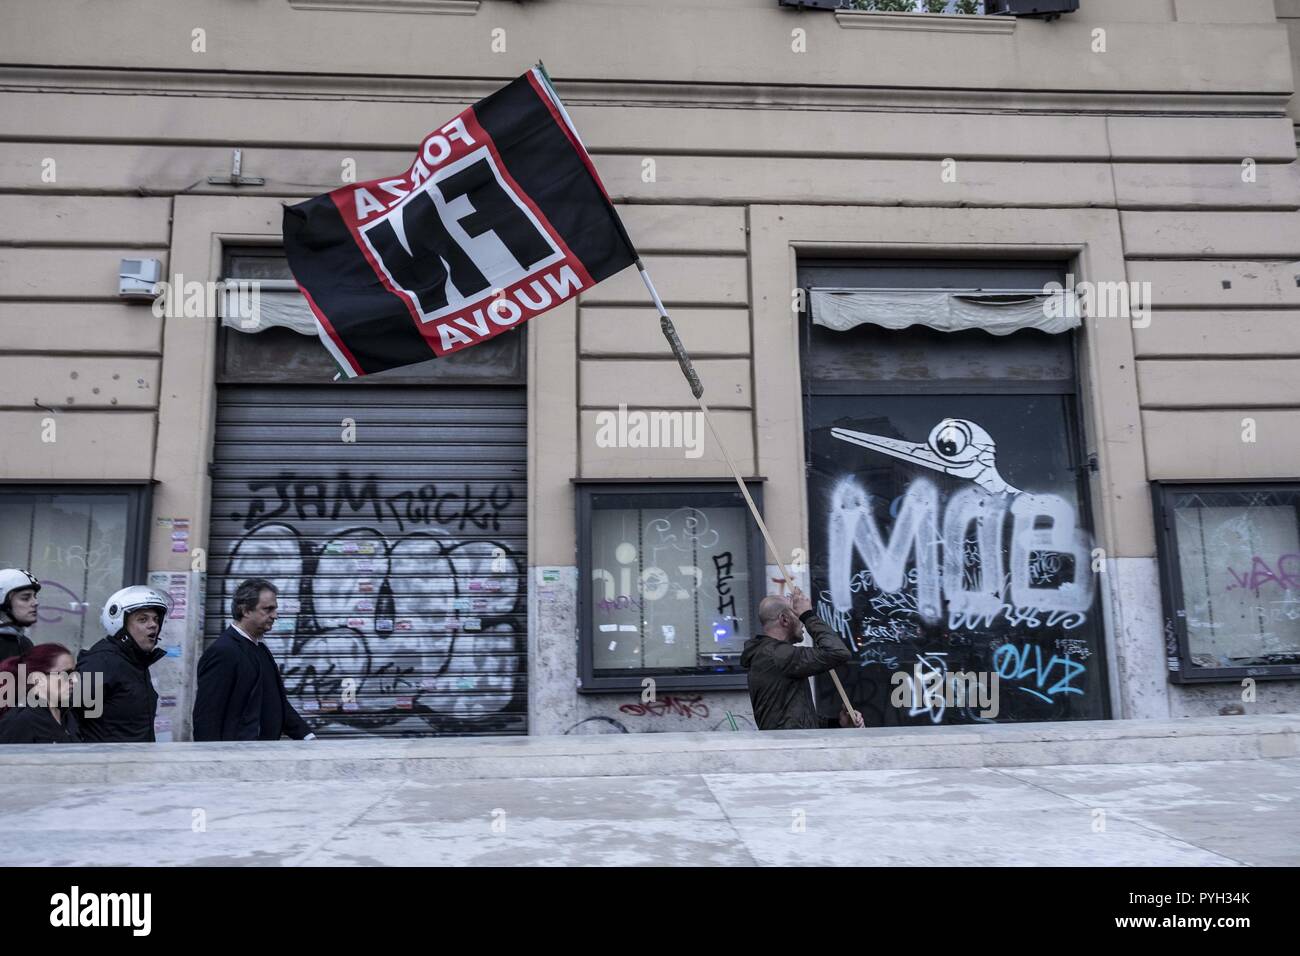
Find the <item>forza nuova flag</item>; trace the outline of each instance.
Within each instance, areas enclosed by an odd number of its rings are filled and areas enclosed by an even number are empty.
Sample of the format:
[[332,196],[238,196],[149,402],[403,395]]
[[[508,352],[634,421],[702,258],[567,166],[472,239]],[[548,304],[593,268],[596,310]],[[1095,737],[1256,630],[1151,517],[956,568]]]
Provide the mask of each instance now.
[[636,255],[584,147],[542,70],[535,68],[463,112],[425,138],[412,165],[399,176],[352,184],[284,209],[283,234],[288,263],[315,316],[322,341],[349,378],[413,363],[467,348],[510,329],[588,289],[636,261]]

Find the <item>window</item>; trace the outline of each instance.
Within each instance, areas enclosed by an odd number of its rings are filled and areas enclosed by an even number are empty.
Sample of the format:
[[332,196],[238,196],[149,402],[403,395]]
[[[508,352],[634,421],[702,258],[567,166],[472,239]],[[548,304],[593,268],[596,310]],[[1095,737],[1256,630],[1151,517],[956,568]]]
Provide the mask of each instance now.
[[[249,323],[242,317],[224,317],[218,335],[217,381],[222,384],[331,384],[338,370],[317,336],[314,318],[294,282],[282,249],[274,246],[228,247],[224,251],[223,279],[256,283],[259,310],[256,323]],[[364,388],[380,385],[423,384],[467,385],[471,384],[522,385],[525,380],[525,330],[522,325],[472,348],[402,368],[392,369],[351,380],[338,379],[339,387]]]
[[[844,687],[871,726],[1103,718],[1107,716],[1107,681],[1087,483],[1089,468],[1080,422],[1073,337],[1069,331],[1043,331],[1048,311],[1037,301],[1048,282],[1062,282],[1067,268],[1051,262],[801,261],[799,277],[813,308],[801,325],[809,511],[811,596],[819,616],[838,631],[855,655]],[[999,682],[997,715],[978,707],[907,697],[907,686],[947,683],[945,674]],[[824,717],[840,710],[832,684],[817,679],[818,707]],[[816,310],[831,297],[841,298],[829,315]]]
[[47,487],[7,486],[0,488],[0,565],[26,567],[42,584],[37,624],[27,632],[35,643],[62,643],[75,653],[104,637],[98,615],[110,594],[129,584],[145,584],[147,489],[91,486]]
[[1300,676],[1300,483],[1235,485],[1157,483],[1154,489],[1155,505],[1162,536],[1160,559],[1165,606],[1165,637],[1171,677],[1176,683]]
[[[581,690],[585,692],[640,690],[646,677],[654,678],[657,689],[742,688],[747,684],[738,660],[745,641],[756,633],[756,602],[764,594],[761,540],[738,487],[724,483],[665,484],[657,486],[610,484],[579,485]],[[749,491],[761,508],[760,489],[755,483]]]

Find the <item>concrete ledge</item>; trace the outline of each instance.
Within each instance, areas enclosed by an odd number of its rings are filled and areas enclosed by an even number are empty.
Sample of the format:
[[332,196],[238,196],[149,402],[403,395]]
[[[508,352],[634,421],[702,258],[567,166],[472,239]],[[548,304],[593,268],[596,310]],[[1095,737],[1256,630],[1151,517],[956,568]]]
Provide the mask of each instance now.
[[1260,715],[1154,721],[1143,720],[893,728],[865,731],[794,731],[767,733],[679,733],[581,736],[255,742],[44,746],[0,745],[0,780],[15,783],[133,783],[138,782],[343,780],[394,777],[442,781],[495,778],[629,776],[693,773],[746,773],[1181,762],[1283,758],[1300,755],[1300,715]]
[[835,15],[838,25],[843,28],[918,32],[967,33],[998,35],[1009,35],[1015,31],[1017,20],[1012,16],[975,14],[971,15],[931,14],[912,11],[906,12],[835,10]]

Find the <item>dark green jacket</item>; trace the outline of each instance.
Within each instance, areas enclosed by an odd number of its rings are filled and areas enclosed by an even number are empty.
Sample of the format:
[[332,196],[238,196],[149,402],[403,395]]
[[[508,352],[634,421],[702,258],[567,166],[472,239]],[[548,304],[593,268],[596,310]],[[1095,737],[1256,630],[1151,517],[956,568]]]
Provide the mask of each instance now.
[[810,609],[799,618],[813,638],[813,647],[801,647],[764,635],[755,636],[745,644],[740,663],[748,672],[748,687],[756,724],[760,730],[795,729],[814,729],[838,725],[833,719],[829,722],[817,714],[807,678],[830,670],[850,660],[852,654],[837,634]]

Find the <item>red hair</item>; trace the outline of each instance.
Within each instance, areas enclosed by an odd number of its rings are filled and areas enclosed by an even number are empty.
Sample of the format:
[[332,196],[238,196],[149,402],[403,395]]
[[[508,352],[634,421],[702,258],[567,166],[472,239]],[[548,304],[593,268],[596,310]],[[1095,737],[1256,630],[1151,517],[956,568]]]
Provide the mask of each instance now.
[[[34,647],[24,654],[8,658],[0,663],[0,674],[6,673],[13,674],[16,682],[19,664],[24,665],[27,677],[35,673],[49,674],[54,668],[57,661],[64,655],[74,656],[65,646],[57,643],[46,643]],[[0,698],[0,717],[9,709]],[[26,687],[17,687],[16,692],[20,694],[26,694]]]

